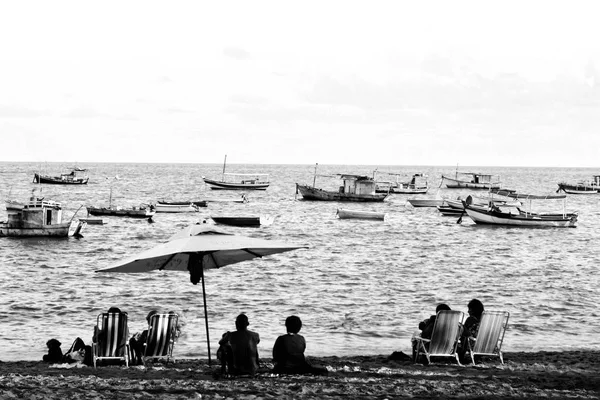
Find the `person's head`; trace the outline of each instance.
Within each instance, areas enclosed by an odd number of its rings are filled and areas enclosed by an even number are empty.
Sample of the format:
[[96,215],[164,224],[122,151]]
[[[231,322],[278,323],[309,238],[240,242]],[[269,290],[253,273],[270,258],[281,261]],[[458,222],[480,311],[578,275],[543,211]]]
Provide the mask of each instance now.
[[61,344],[61,342],[56,339],[52,338],[54,339],[51,339],[46,342],[47,348],[51,350],[60,348]]
[[148,323],[149,323],[152,316],[158,314],[158,311],[156,310],[151,310],[147,315],[147,317],[146,318]]
[[121,310],[117,307],[111,307],[108,309],[108,313],[121,313]]
[[439,304],[436,308],[436,314],[441,311],[446,310],[451,310],[451,309],[447,304],[441,303],[443,304]]
[[482,302],[477,299],[472,299],[468,304],[468,312],[470,316],[480,319],[484,309]]
[[297,334],[300,330],[302,326],[302,322],[300,318],[297,316],[293,315],[286,318],[285,325],[288,333],[292,333]]
[[248,317],[244,314],[239,314],[236,319],[235,323],[237,331],[238,330],[244,330],[248,328],[249,322]]

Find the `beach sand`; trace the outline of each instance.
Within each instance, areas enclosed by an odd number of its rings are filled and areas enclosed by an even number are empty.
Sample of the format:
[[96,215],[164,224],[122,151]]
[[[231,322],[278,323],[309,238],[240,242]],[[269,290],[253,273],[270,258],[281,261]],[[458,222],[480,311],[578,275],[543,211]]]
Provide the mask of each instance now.
[[[311,358],[312,363],[328,367],[328,376],[279,376],[265,371],[252,378],[246,377],[231,378],[218,376],[219,366],[209,366],[206,360],[178,360],[167,365],[158,362],[151,368],[139,366],[105,366],[97,368],[67,364],[51,364],[30,361],[0,362],[0,399],[177,399],[386,399],[410,397],[419,399],[436,398],[500,399],[525,398],[600,399],[600,352],[571,351],[567,352],[520,352],[504,353],[505,365],[501,364],[497,358],[485,358],[476,366],[460,366],[442,361],[426,366],[408,361],[393,361],[386,355]],[[268,368],[270,360],[264,358],[262,367]]]

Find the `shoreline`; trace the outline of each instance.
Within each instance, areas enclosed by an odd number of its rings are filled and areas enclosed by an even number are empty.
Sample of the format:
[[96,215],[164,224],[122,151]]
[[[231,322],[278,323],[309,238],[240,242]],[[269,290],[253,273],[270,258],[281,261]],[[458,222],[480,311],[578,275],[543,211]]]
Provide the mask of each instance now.
[[135,399],[157,397],[164,399],[212,399],[235,398],[268,399],[288,398],[301,399],[325,399],[346,398],[359,399],[411,397],[416,398],[561,398],[600,399],[600,351],[541,351],[537,352],[504,352],[504,365],[495,357],[486,357],[476,365],[457,366],[443,359],[428,366],[405,361],[391,360],[388,355],[333,357],[309,357],[312,363],[327,367],[330,373],[326,376],[294,375],[288,376],[272,374],[269,370],[272,366],[271,359],[261,359],[261,373],[253,377],[239,377],[233,378],[218,376],[219,366],[215,361],[209,366],[206,359],[178,359],[167,365],[156,363],[152,367],[132,366],[103,366],[97,368],[67,364],[50,364],[39,361],[0,361],[0,398],[74,399],[79,398],[106,399],[110,398]]

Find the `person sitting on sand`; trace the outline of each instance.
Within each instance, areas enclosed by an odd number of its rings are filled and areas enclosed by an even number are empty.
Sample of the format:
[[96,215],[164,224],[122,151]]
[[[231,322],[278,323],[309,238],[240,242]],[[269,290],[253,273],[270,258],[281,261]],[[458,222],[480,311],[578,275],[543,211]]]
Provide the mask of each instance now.
[[219,342],[222,354],[221,359],[227,366],[231,375],[254,375],[257,371],[259,367],[259,358],[257,346],[260,341],[259,334],[255,332],[248,330],[249,322],[248,317],[244,314],[239,314],[235,320],[236,331],[232,332],[226,332]]
[[435,323],[437,314],[443,310],[452,310],[447,304],[441,303],[436,308],[436,314],[432,315],[427,319],[420,322],[418,327],[421,332],[416,332],[411,339],[413,351],[413,360],[416,354],[417,350],[418,337],[422,338],[431,339],[431,337]]
[[468,338],[476,338],[478,333],[481,317],[484,310],[484,307],[481,301],[477,299],[472,299],[468,304],[468,312],[469,316],[464,323],[460,341],[458,349],[459,358],[462,359],[468,349]]
[[[142,365],[143,363],[142,358],[144,354],[148,333],[148,329],[144,329],[140,334],[139,332],[133,335],[129,342],[130,347],[131,351],[131,363],[134,365]],[[146,319],[149,326],[151,317],[159,312],[155,310],[151,310],[147,315]]]
[[313,366],[306,361],[304,354],[306,347],[306,342],[303,336],[298,334],[302,326],[302,320],[297,316],[293,315],[286,318],[285,323],[287,334],[279,336],[276,340],[273,349],[273,357],[274,367],[273,372],[280,374],[309,374],[324,375],[328,373],[327,369]]

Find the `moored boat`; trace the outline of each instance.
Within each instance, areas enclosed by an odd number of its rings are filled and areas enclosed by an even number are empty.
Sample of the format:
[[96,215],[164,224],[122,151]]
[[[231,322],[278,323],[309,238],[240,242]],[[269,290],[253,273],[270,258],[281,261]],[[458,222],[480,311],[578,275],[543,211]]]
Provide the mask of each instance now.
[[210,217],[215,223],[233,226],[244,227],[256,227],[270,225],[274,222],[274,217],[269,215],[263,215],[261,216],[212,216]]
[[200,207],[191,202],[171,202],[157,201],[154,206],[157,213],[173,213],[194,212],[198,212]]
[[375,172],[390,175],[397,177],[395,181],[376,181],[376,192],[379,193],[413,194],[424,194],[428,192],[429,188],[426,175],[419,173],[413,174],[410,180],[402,182],[398,178],[404,174],[381,172]]
[[78,168],[74,168],[68,173],[64,173],[58,176],[43,175],[38,173],[34,173],[33,183],[53,184],[74,185],[88,184],[89,179],[86,169]]
[[558,184],[557,192],[564,192],[568,194],[596,194],[600,192],[600,175],[594,175],[591,181],[584,182],[572,183],[562,182]]
[[409,204],[416,208],[425,207],[435,207],[442,206],[446,203],[444,199],[424,199],[412,198],[414,199],[409,199],[407,200]]
[[154,216],[156,212],[152,206],[141,204],[143,205],[138,206],[134,206],[125,208],[115,206],[103,207],[88,206],[87,209],[89,215],[98,216],[114,216],[136,218],[148,218]]
[[0,222],[0,236],[17,237],[57,237],[80,236],[81,232],[86,224],[84,221],[77,221],[74,219],[76,212],[68,222],[63,222],[63,218],[62,207],[60,203],[32,196],[28,202],[22,204],[22,207],[13,207],[14,203],[7,207],[8,219],[4,222]]
[[368,211],[362,210],[354,210],[338,208],[336,214],[339,219],[355,219],[378,220],[385,220],[386,214],[381,212]]
[[221,180],[211,179],[202,176],[202,178],[207,185],[213,190],[265,190],[270,186],[269,178],[269,174],[259,173],[225,173],[227,156],[225,155]]
[[472,189],[483,189],[487,190],[492,189],[500,189],[500,181],[494,181],[495,175],[470,172],[462,172],[456,171],[454,178],[442,175],[442,183],[446,182],[446,187],[449,188]]

